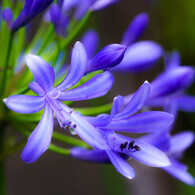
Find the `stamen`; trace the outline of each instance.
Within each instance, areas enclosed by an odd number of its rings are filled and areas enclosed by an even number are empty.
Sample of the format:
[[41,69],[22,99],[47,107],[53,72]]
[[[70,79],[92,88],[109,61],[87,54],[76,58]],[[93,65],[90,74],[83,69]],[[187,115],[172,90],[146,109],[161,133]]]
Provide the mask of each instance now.
[[[129,141],[128,151],[129,150],[135,149],[137,151],[141,151],[141,149],[138,145],[134,145],[135,143],[135,142],[133,139],[130,143]],[[128,144],[128,142],[124,142],[126,143],[121,143],[120,148],[122,153],[123,150],[124,148],[125,150]]]

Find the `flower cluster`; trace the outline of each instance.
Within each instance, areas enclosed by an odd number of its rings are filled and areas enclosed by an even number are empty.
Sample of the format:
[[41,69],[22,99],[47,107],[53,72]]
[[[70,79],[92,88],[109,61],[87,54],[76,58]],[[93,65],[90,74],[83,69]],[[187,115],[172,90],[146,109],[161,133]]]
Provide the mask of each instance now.
[[[69,129],[72,134],[77,134],[83,141],[74,138],[74,144],[68,139],[64,141],[77,147],[66,149],[56,146],[53,151],[66,154],[77,159],[101,163],[112,163],[118,172],[130,180],[136,176],[134,170],[127,161],[134,159],[148,166],[161,168],[178,179],[190,185],[195,185],[195,180],[187,171],[187,167],[179,162],[184,151],[193,143],[194,135],[192,131],[185,131],[172,136],[172,130],[179,111],[195,112],[195,96],[186,95],[186,90],[192,85],[195,75],[194,68],[189,66],[180,66],[180,57],[178,51],[165,55],[163,49],[158,43],[151,41],[137,41],[145,30],[149,19],[148,15],[144,13],[137,15],[129,25],[123,36],[120,44],[115,43],[107,45],[97,52],[99,40],[98,33],[93,29],[88,29],[70,51],[72,44],[93,12],[100,10],[118,1],[119,0],[27,0],[25,1],[3,3],[0,11],[1,17],[1,27],[0,40],[4,40],[6,51],[0,48],[3,56],[0,60],[0,74],[2,81],[0,88],[1,105],[0,124],[2,129],[10,125],[26,135],[30,135],[20,157],[27,163],[32,163],[38,160],[41,156],[51,145],[52,137],[55,133],[55,125],[54,121],[58,121],[60,127],[65,130]],[[145,81],[136,92],[123,97],[119,95],[115,97],[112,104],[106,104],[101,107],[88,108],[74,109],[73,102],[78,101],[88,100],[105,96],[112,87],[115,79],[111,72],[139,73],[149,69],[155,65],[164,54],[165,57],[165,71],[151,82]],[[29,32],[33,27],[30,22],[38,15],[42,22],[36,35],[32,38]],[[31,132],[21,127],[21,122],[28,122],[29,129],[31,122],[38,122],[36,128]],[[24,36],[32,40],[27,46]],[[164,111],[155,111],[159,107]],[[44,11],[43,18],[39,15]],[[20,114],[30,114],[30,117]],[[130,134],[129,138],[123,132]]]

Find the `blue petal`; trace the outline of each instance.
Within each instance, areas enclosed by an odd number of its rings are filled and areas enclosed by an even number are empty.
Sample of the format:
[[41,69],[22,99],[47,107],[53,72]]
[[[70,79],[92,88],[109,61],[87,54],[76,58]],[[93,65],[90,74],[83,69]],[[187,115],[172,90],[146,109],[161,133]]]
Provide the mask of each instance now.
[[185,132],[181,132],[171,137],[170,144],[171,142],[170,149],[170,153],[178,153],[183,152],[193,143],[194,139],[194,133],[189,131],[183,131]]
[[148,22],[148,14],[146,13],[142,13],[138,15],[137,15],[129,25],[128,28],[124,34],[121,42],[123,45],[127,45],[127,46],[131,44],[137,40],[142,34],[145,30],[147,26]]
[[186,112],[195,112],[195,96],[185,95],[181,95],[183,96],[176,97],[175,100],[177,104],[179,110]]
[[33,83],[32,81],[29,85],[29,88],[34,92],[40,96],[44,95],[45,93],[43,89],[39,86],[39,84],[33,81]]
[[129,102],[124,109],[122,109],[118,114],[117,113],[115,118],[124,118],[129,116],[135,113],[141,109],[144,105],[150,93],[150,85],[146,80],[144,83],[137,91],[133,96]]
[[59,96],[58,99],[68,101],[73,101],[86,100],[94,98],[100,97],[106,94],[111,88],[114,80],[112,74],[109,72],[104,72],[104,73],[96,75],[91,79],[84,84],[76,88],[66,91],[62,91]]
[[151,89],[150,98],[152,98],[160,96],[170,95],[179,91],[187,88],[190,86],[194,79],[194,69],[191,67],[187,67],[179,67],[165,72],[160,75],[152,82],[151,83]]
[[71,121],[68,123],[70,123],[69,125],[86,143],[95,148],[99,149],[103,149],[103,150],[108,147],[107,143],[104,136],[104,132],[90,124],[87,120],[78,113],[74,111],[70,108],[62,103],[63,102],[58,101],[59,106],[62,108],[62,113],[67,121]]
[[126,48],[127,47],[119,44],[111,44],[109,45],[108,45],[98,52],[91,60],[88,65],[86,72],[87,73],[98,70],[111,68],[119,64],[122,60],[123,59]]
[[145,142],[154,146],[163,151],[167,152],[170,148],[170,134],[167,132],[162,132],[158,133],[154,133],[145,135],[138,138],[138,140],[143,141],[141,142]]
[[108,155],[110,160],[115,167],[118,172],[121,173],[121,174],[129,179],[133,179],[135,177],[135,173],[132,167],[122,158],[121,157],[119,154],[111,150],[106,150],[106,151]]
[[38,96],[20,95],[14,95],[9,97],[5,99],[4,98],[4,103],[6,104],[8,108],[16,112],[25,114],[38,112],[38,111],[42,110],[45,104],[45,98],[43,95],[42,97]]
[[19,30],[17,29],[27,24],[28,23],[35,17],[49,6],[53,1],[54,0],[26,0],[25,3],[23,10],[22,10],[17,18],[12,25],[12,30]]
[[168,167],[163,167],[162,169],[170,174],[177,179],[189,185],[190,185],[194,186],[195,184],[195,180],[187,171],[187,167],[184,165],[172,159],[171,160],[172,165]]
[[168,70],[173,69],[179,67],[180,63],[181,63],[180,61],[180,57],[179,52],[175,51],[170,54],[165,55],[165,64],[166,68],[165,66],[166,70]]
[[33,131],[28,139],[27,143],[21,155],[21,158],[27,163],[32,163],[38,159],[48,148],[50,144],[53,130],[53,112],[49,105],[47,103],[42,117],[39,123],[34,131]]
[[70,155],[80,160],[83,160],[91,162],[102,163],[108,163],[110,162],[108,157],[107,153],[103,150],[94,149],[90,150],[84,148],[78,147],[76,147],[72,149],[71,148]]
[[95,1],[91,7],[91,8],[93,11],[97,11],[106,7],[120,0],[98,0],[96,1]]
[[95,30],[91,29],[92,30],[88,30],[84,35],[82,38],[82,41],[81,41],[83,44],[85,48],[89,59],[92,58],[98,47],[99,39],[97,32]]
[[53,68],[44,60],[40,57],[35,55],[29,54],[28,54],[25,59],[28,67],[32,73],[35,81],[40,85],[45,92],[48,92],[52,90],[53,88],[55,79],[54,72]]
[[86,120],[87,120],[92,124],[97,127],[100,127],[108,125],[111,121],[112,119],[119,110],[123,104],[124,97],[123,99],[123,97],[119,95],[120,96],[115,97],[114,99],[112,108],[111,113],[110,115],[106,114],[101,114],[96,117],[93,117],[85,116]]
[[72,53],[71,64],[70,69],[67,75],[63,81],[62,82],[62,83],[57,86],[57,89],[60,90],[65,90],[71,87],[77,83],[83,76],[86,70],[87,62],[87,55],[84,47],[81,42],[76,42],[76,43],[73,49]]
[[[127,155],[140,162],[149,166],[155,167],[159,167],[170,166],[171,164],[167,156],[161,151],[155,147],[149,144],[142,142],[136,139],[134,145],[137,145],[142,150],[138,151],[134,150],[136,149],[128,149],[128,145],[124,150],[123,148],[122,153],[123,153]],[[108,143],[110,144],[112,150],[116,151],[117,152],[121,152],[121,144],[123,144],[126,142],[130,143],[129,142],[133,141],[133,139],[123,136],[116,134],[115,140],[112,140],[108,139]]]
[[155,111],[148,111],[150,112],[145,112],[137,114],[125,119],[113,120],[105,127],[102,128],[107,129],[111,129],[115,131],[127,132],[142,133],[160,132],[160,131],[164,130],[172,124],[174,118],[173,115],[170,114],[165,112]]
[[2,19],[6,22],[9,28],[10,28],[13,20],[13,14],[11,9],[10,8],[6,8],[2,11],[1,16],[2,14]]
[[143,41],[135,43],[129,47],[128,46],[123,59],[120,64],[113,68],[113,71],[128,72],[142,72],[150,68],[155,65],[162,55],[163,51],[162,47],[156,43],[151,41]]

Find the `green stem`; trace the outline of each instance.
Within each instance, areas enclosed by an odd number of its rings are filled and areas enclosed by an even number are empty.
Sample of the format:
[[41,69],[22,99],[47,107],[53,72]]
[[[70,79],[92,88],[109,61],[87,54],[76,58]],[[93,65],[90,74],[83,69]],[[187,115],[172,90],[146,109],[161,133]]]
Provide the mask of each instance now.
[[84,115],[96,115],[101,113],[105,113],[109,112],[112,108],[113,103],[111,103],[104,105],[95,107],[85,108],[74,108],[74,110],[79,112]]
[[80,21],[74,29],[69,33],[68,38],[67,36],[64,42],[62,42],[61,47],[63,49],[65,49],[73,40],[78,34],[82,29],[90,17],[92,13],[91,11],[88,11],[81,21]]
[[65,149],[61,147],[54,145],[55,144],[50,144],[49,149],[49,150],[62,155],[69,155],[70,154],[70,150],[69,149]]
[[57,140],[71,145],[76,146],[82,147],[89,148],[89,145],[84,142],[81,140],[67,136],[57,132],[53,132],[52,138]]
[[3,74],[1,82],[0,93],[0,97],[1,97],[0,99],[2,99],[2,97],[3,97],[6,84],[7,74],[9,62],[9,58],[10,56],[12,44],[14,37],[14,32],[12,31],[11,30],[9,38],[8,43],[7,49],[5,55],[6,55],[3,63],[4,67],[3,70]]
[[42,53],[49,41],[49,40],[53,39],[55,34],[54,35],[54,30],[53,26],[50,26],[47,33],[44,38],[43,42],[38,52],[37,51],[37,55],[40,55]]

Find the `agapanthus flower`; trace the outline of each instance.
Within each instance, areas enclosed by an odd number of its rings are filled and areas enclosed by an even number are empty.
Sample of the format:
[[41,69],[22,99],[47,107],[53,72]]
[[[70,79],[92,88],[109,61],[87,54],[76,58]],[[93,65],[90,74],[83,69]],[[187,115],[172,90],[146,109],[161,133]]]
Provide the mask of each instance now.
[[[132,179],[135,175],[133,168],[124,160],[131,157],[146,165],[156,167],[162,167],[171,165],[168,158],[159,150],[151,145],[116,133],[114,131],[124,132],[143,133],[161,132],[162,131],[169,126],[170,126],[173,121],[173,116],[165,112],[153,111],[135,114],[137,112],[142,108],[149,95],[150,89],[149,83],[145,82],[135,94],[132,98],[127,106],[123,107],[123,100],[124,100],[122,96],[117,96],[114,100],[112,109],[110,115],[106,114],[101,114],[96,117],[85,117],[97,130],[101,134],[103,139],[105,139],[105,143],[100,146],[102,147],[95,147],[95,149],[89,150],[82,148],[76,147],[71,150],[71,155],[76,158],[90,161],[105,162],[111,162],[119,172],[127,178]],[[86,142],[90,139],[90,135],[86,134],[81,138]],[[79,135],[81,136],[81,131]]]
[[31,134],[21,155],[23,160],[28,163],[31,163],[37,160],[41,155],[41,154],[47,150],[50,144],[52,135],[54,118],[54,113],[61,127],[65,128],[67,125],[76,131],[76,132],[85,131],[85,128],[89,128],[89,130],[94,137],[93,128],[87,127],[88,122],[83,122],[78,114],[74,112],[71,108],[63,106],[60,100],[74,101],[79,100],[85,100],[99,97],[105,95],[111,87],[113,83],[113,77],[111,73],[107,71],[101,74],[98,74],[82,85],[78,87],[70,89],[84,76],[87,65],[87,55],[83,45],[79,42],[77,42],[74,47],[72,52],[71,65],[69,71],[63,81],[58,86],[54,87],[55,77],[53,68],[44,60],[38,56],[30,54],[26,56],[26,63],[33,75],[35,81],[29,84],[30,89],[34,91],[39,96],[21,95],[13,95],[3,100],[7,106],[7,107],[18,113],[32,113],[40,111],[44,108],[44,112],[40,121],[35,130]]
[[27,24],[35,17],[47,8],[53,1],[54,0],[25,0],[25,4],[24,7],[17,18],[16,19],[12,24],[11,27],[11,29],[15,31],[19,29],[21,27]]
[[68,24],[69,24],[69,20],[68,18],[63,12],[58,4],[55,4],[51,6],[49,12],[50,15],[50,19],[54,26],[55,30],[57,34],[58,35],[65,36]]
[[8,28],[12,28],[11,27],[13,20],[13,14],[11,9],[9,8],[5,8],[5,10],[4,8],[2,12],[1,15],[2,13],[2,18],[7,24]]
[[[148,41],[140,41],[136,42],[139,37],[141,36],[145,29],[147,25],[148,21],[148,16],[146,13],[142,13],[138,15],[137,15],[129,25],[129,26],[124,34],[122,39],[121,44],[126,46],[127,48],[123,59],[120,64],[119,64],[111,69],[112,71],[121,72],[128,72],[132,73],[137,72],[141,72],[146,70],[155,65],[162,55],[163,54],[163,50],[161,46],[155,42],[147,40]],[[95,52],[97,48],[98,35],[94,30],[90,30],[83,36],[82,41],[85,46],[90,53]],[[95,43],[94,45],[91,43]]]
[[194,133],[189,131],[183,131],[172,136],[168,133],[153,134],[144,136],[139,140],[153,145],[166,153],[169,158],[171,162],[171,166],[167,167],[163,167],[162,169],[174,177],[183,182],[189,185],[195,185],[195,180],[187,171],[187,166],[178,161],[182,158],[182,157],[185,150],[193,143],[194,139]]
[[151,83],[151,92],[149,100],[146,104],[149,106],[156,107],[164,107],[165,110],[171,113],[175,116],[177,115],[177,111],[180,110],[187,112],[194,112],[195,110],[195,98],[194,96],[186,95],[185,92],[191,85],[193,83],[195,76],[195,72],[193,67],[185,66],[180,66],[180,58],[178,53],[177,52],[173,52],[170,56],[167,56],[166,64],[166,70],[155,79]]

